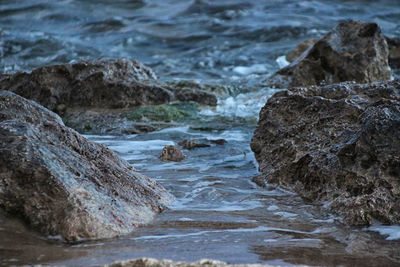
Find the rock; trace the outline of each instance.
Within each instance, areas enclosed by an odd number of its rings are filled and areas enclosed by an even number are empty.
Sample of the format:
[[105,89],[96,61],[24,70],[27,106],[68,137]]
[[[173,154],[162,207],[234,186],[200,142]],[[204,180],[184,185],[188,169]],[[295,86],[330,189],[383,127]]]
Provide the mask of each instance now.
[[211,147],[210,146],[209,144],[201,143],[197,142],[199,141],[183,139],[178,144],[184,148],[189,150],[197,148],[207,147]]
[[389,51],[389,57],[388,61],[391,68],[396,69],[400,69],[400,38],[388,37],[386,35],[386,40],[388,45]]
[[104,267],[170,267],[174,266],[179,267],[196,267],[200,266],[213,267],[268,267],[272,265],[252,264],[228,264],[228,263],[216,260],[204,259],[194,262],[186,262],[166,260],[159,260],[151,258],[139,258],[141,259],[127,260],[121,261],[110,264]]
[[[56,65],[38,68],[29,73],[22,72],[14,74],[0,74],[0,90],[9,90],[26,98],[33,100],[64,117],[75,117],[77,109],[83,111],[93,111],[98,114],[102,111],[113,113],[119,112],[120,116],[129,109],[144,106],[166,104],[174,101],[197,102],[204,105],[216,105],[217,99],[214,93],[194,88],[186,88],[156,81],[156,76],[152,70],[137,61],[128,59],[102,59],[93,61],[86,61],[62,65]],[[115,127],[125,127],[114,122]],[[105,131],[113,132],[112,128]],[[109,112],[110,108],[116,112]]]
[[368,83],[376,81],[380,81],[389,80],[391,75],[388,63],[388,47],[379,27],[376,23],[365,23],[353,20],[342,22],[305,52],[298,58],[288,66],[280,70],[270,78],[267,82],[269,86],[283,88],[327,84],[331,84],[346,81],[355,81],[359,83]]
[[199,109],[197,103],[183,103],[179,102],[169,104],[157,105],[145,107],[140,107],[129,111],[124,114],[128,120],[145,122],[156,121],[169,122],[186,120],[195,118]]
[[172,123],[156,122],[138,122],[127,119],[124,113],[120,113],[112,110],[106,110],[101,110],[70,110],[64,115],[63,119],[65,124],[70,127],[81,133],[100,135],[120,135],[146,133],[172,126]]
[[286,59],[288,62],[292,62],[296,60],[299,57],[310,47],[315,44],[318,40],[319,39],[309,39],[311,40],[306,40],[300,43],[292,50],[286,55]]
[[202,104],[216,105],[216,96],[212,93],[203,90],[176,88],[164,83],[156,81],[156,76],[152,70],[137,61],[124,58],[120,59],[104,59],[92,61],[86,61],[62,65],[56,65],[38,68],[29,73],[22,72],[11,75],[7,74],[0,75],[0,90],[10,90],[24,97],[35,101],[57,113],[61,107],[86,108],[110,108],[115,109],[136,107],[144,105],[164,104],[174,100],[198,102]]
[[224,145],[228,142],[224,139],[213,139],[215,140],[210,139],[209,141],[212,143],[219,145]]
[[270,98],[260,112],[260,119],[251,142],[251,147],[259,164],[259,168],[268,182],[277,184],[295,191],[303,197],[316,203],[327,201],[331,210],[341,216],[346,224],[355,225],[369,225],[374,219],[391,224],[400,224],[400,80],[367,84],[343,83],[318,87],[296,88],[279,92]]
[[183,160],[185,157],[185,156],[181,150],[176,146],[170,145],[164,147],[159,157],[161,160],[168,161],[174,161],[178,162]]
[[149,178],[139,173],[130,165],[104,146],[91,142],[70,128],[65,127],[61,119],[54,113],[35,103],[8,91],[0,91],[0,207],[10,214],[21,217],[33,228],[45,235],[60,235],[66,241],[73,241],[113,237],[130,232],[139,226],[151,222],[155,214],[162,211],[172,198],[165,189]]
[[216,106],[217,104],[217,99],[215,95],[215,94],[202,90],[186,88],[182,88],[184,89],[179,89],[175,90],[175,94],[176,98],[180,101],[187,102],[192,101],[205,105]]

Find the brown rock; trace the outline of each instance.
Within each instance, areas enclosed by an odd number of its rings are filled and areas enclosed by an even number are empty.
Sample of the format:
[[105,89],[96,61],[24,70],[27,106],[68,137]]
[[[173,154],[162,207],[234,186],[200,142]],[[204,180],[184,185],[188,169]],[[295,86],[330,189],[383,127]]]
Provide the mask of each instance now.
[[187,149],[191,150],[192,149],[206,147],[210,147],[210,145],[209,144],[199,143],[198,141],[192,140],[182,139],[178,144],[184,148]]
[[344,83],[318,87],[298,88],[279,92],[269,99],[261,111],[257,128],[251,142],[251,147],[259,164],[259,168],[268,182],[275,183],[295,191],[305,198],[317,202],[328,201],[330,209],[343,217],[345,223],[353,225],[369,224],[375,219],[391,224],[400,223],[400,80],[368,84]]
[[33,102],[7,91],[0,91],[0,207],[10,214],[16,215],[22,218],[32,227],[45,235],[61,235],[67,242],[95,238],[107,238],[129,233],[137,227],[150,222],[155,214],[163,210],[164,206],[171,201],[171,197],[163,187],[137,171],[113,152],[101,145],[92,142],[66,126],[56,114]]
[[156,77],[152,70],[137,61],[128,59],[102,59],[93,61],[86,61],[70,64],[49,66],[38,68],[29,73],[22,72],[11,75],[7,74],[0,75],[0,90],[10,90],[26,98],[33,100],[57,113],[61,108],[109,108],[113,109],[137,107],[143,105],[163,104],[175,100],[184,99],[184,101],[197,101],[203,104],[216,105],[216,95],[200,90],[183,90],[156,81]]
[[359,83],[367,83],[378,81],[389,80],[391,75],[388,63],[388,47],[379,27],[376,23],[365,23],[358,21],[345,21],[336,26],[334,29],[321,39],[317,41],[314,45],[288,66],[280,70],[268,80],[270,86],[286,88],[290,87],[326,84],[331,84],[346,81],[355,81]]
[[310,40],[306,40],[300,43],[292,50],[286,55],[286,59],[288,62],[292,62],[295,60],[304,53],[304,52],[318,41],[318,39],[312,39]]
[[161,160],[170,161],[177,161],[175,162],[182,161],[185,157],[185,156],[181,150],[176,146],[170,145],[164,147],[159,157]]

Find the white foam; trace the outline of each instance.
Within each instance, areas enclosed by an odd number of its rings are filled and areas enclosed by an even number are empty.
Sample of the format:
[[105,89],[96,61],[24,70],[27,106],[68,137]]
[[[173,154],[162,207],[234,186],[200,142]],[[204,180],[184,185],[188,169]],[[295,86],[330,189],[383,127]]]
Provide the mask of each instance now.
[[396,240],[400,239],[400,226],[398,225],[393,225],[389,226],[372,226],[368,228],[365,228],[365,230],[373,231],[378,232],[382,235],[387,235],[386,240]]
[[289,65],[291,63],[289,62],[288,62],[285,55],[283,55],[279,57],[276,59],[277,65],[278,63],[279,68],[283,68]]
[[122,153],[132,153],[133,151],[137,151],[162,150],[163,147],[167,145],[173,145],[175,144],[171,141],[161,140],[150,140],[146,141],[114,141],[106,146],[109,146],[107,147],[117,152]]
[[257,118],[260,110],[265,104],[268,98],[272,96],[277,90],[269,88],[265,88],[255,92],[243,93],[236,96],[235,97],[231,96],[225,99],[219,99],[216,109],[205,109],[199,112],[205,116],[217,115],[224,116],[231,118],[237,117],[244,118]]
[[253,64],[255,65],[247,66],[237,66],[233,68],[233,72],[234,72],[241,75],[247,75],[255,73],[266,73],[270,69],[268,65],[266,64]]
[[266,209],[269,211],[274,211],[279,209],[279,207],[275,205],[271,205]]

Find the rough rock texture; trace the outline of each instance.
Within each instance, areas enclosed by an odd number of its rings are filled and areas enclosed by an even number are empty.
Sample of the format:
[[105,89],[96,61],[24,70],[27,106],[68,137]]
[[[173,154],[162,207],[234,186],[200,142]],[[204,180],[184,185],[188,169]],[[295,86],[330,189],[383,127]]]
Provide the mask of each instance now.
[[184,148],[189,150],[197,148],[208,147],[210,147],[210,145],[205,143],[199,143],[199,142],[195,140],[191,140],[183,139],[178,144]]
[[[216,94],[197,88],[191,88],[182,84],[156,82],[156,76],[152,70],[137,61],[128,59],[101,59],[101,60],[77,62],[72,64],[56,65],[38,68],[29,73],[22,72],[14,74],[0,74],[0,90],[9,90],[21,96],[35,101],[65,118],[66,125],[74,128],[82,133],[100,133],[101,131],[119,134],[119,127],[122,133],[128,133],[145,132],[151,129],[155,130],[160,127],[142,127],[143,123],[137,124],[126,120],[123,115],[131,109],[142,106],[165,104],[175,101],[195,102],[205,105],[215,106],[217,102]],[[101,116],[107,122],[102,124],[105,128],[97,130],[98,127],[89,126],[98,122]],[[107,119],[113,116],[118,119],[111,121]],[[81,113],[83,118],[76,117]]]
[[[317,202],[329,201],[331,210],[342,216],[346,224],[361,225],[369,224],[375,219],[391,224],[400,223],[400,80],[395,81],[367,84],[343,83],[318,87],[298,88],[279,92],[269,99],[261,111],[258,125],[251,142],[251,148],[255,153],[261,171],[268,182],[275,183],[294,190],[307,199]],[[254,179],[260,183],[260,179]]]
[[272,265],[252,264],[228,264],[228,263],[216,260],[204,259],[194,262],[185,262],[166,260],[159,260],[151,258],[139,258],[141,259],[128,260],[116,262],[109,265],[104,266],[107,267],[170,267],[174,266],[179,267],[196,267],[200,266],[215,267],[267,267]]
[[94,61],[86,61],[70,64],[49,66],[38,68],[29,73],[22,72],[10,75],[6,74],[0,75],[0,90],[10,90],[26,98],[33,100],[46,107],[59,113],[69,107],[102,108],[127,108],[146,105],[167,103],[174,100],[199,101],[203,104],[216,105],[216,98],[214,94],[200,90],[193,90],[185,93],[181,88],[177,89],[156,81],[156,77],[152,70],[137,61],[128,59],[103,59]]
[[306,40],[300,43],[292,50],[286,55],[286,59],[288,62],[292,62],[294,61],[300,56],[310,47],[315,44],[318,40],[319,39],[313,39],[309,40]]
[[378,25],[374,23],[365,23],[357,21],[346,21],[337,25],[334,29],[321,39],[317,41],[314,45],[288,66],[280,70],[267,81],[272,86],[285,88],[299,86],[304,86],[336,83],[346,81],[355,81],[359,83],[368,83],[376,81],[390,80],[390,69],[388,63],[388,48],[384,37]]
[[169,145],[164,147],[159,157],[161,160],[168,161],[174,161],[178,162],[183,160],[185,157],[185,156],[181,150],[180,151],[179,147],[171,145]]
[[33,102],[7,91],[0,91],[0,207],[9,213],[21,217],[44,235],[60,235],[67,241],[95,238],[107,238],[130,232],[140,225],[150,222],[155,214],[163,210],[164,206],[170,202],[171,197],[164,188],[140,173],[110,150],[101,145],[91,142],[73,130],[64,126],[62,121],[56,114]]
[[385,37],[388,45],[389,51],[389,64],[391,68],[396,69],[400,69],[400,38]]

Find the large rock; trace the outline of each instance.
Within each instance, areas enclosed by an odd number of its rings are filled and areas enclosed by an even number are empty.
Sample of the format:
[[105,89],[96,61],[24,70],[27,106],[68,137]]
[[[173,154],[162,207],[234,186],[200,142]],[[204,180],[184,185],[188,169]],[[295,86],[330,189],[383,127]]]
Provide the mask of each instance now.
[[152,70],[137,61],[124,58],[120,59],[105,59],[79,62],[71,64],[47,66],[35,69],[31,73],[21,72],[14,74],[0,74],[0,90],[10,90],[24,97],[35,101],[53,111],[61,112],[66,108],[82,107],[87,108],[110,108],[114,109],[135,107],[143,105],[147,105],[167,103],[174,100],[187,101],[193,101],[208,105],[216,105],[216,95],[202,90],[184,90],[184,88],[174,88],[167,84],[156,81],[156,76]]
[[[400,223],[400,80],[368,84],[343,83],[318,87],[298,88],[279,92],[269,99],[261,111],[258,125],[251,142],[251,147],[259,164],[259,168],[267,182],[279,184],[295,191],[305,198],[320,203],[327,200],[332,211],[342,216],[345,223],[353,225],[369,224],[375,219],[391,224]],[[256,179],[261,185],[263,180]]]
[[389,80],[391,75],[388,63],[388,47],[379,27],[376,23],[365,23],[358,21],[346,21],[339,24],[325,36],[319,40],[288,66],[280,70],[268,80],[269,84],[276,87],[286,88],[290,87],[329,84],[347,81],[355,81],[359,83],[368,83],[378,81]]
[[[156,129],[158,127],[142,127],[134,122],[127,121],[124,117],[125,111],[142,106],[165,104],[175,101],[192,102],[215,106],[218,102],[215,94],[199,88],[189,88],[185,86],[174,86],[174,83],[163,83],[156,80],[156,76],[152,70],[137,61],[128,59],[102,59],[93,61],[86,61],[69,64],[48,66],[35,69],[31,73],[21,72],[14,74],[0,74],[0,90],[8,90],[26,98],[35,101],[65,118],[68,126],[73,127],[83,133],[98,133],[105,132],[118,134],[120,128],[125,133],[144,132],[151,128]],[[105,128],[88,130],[87,125],[93,125],[99,117],[109,118],[113,116],[119,118],[103,124]],[[78,114],[83,114],[84,118],[77,117]]]
[[91,142],[73,130],[64,126],[62,121],[57,115],[32,101],[27,100],[9,91],[0,91],[0,207],[9,213],[23,218],[33,227],[45,235],[60,235],[67,241],[96,238],[107,238],[129,233],[137,227],[150,222],[156,213],[160,212],[171,201],[171,197],[163,187],[137,171],[113,152],[101,145]]

